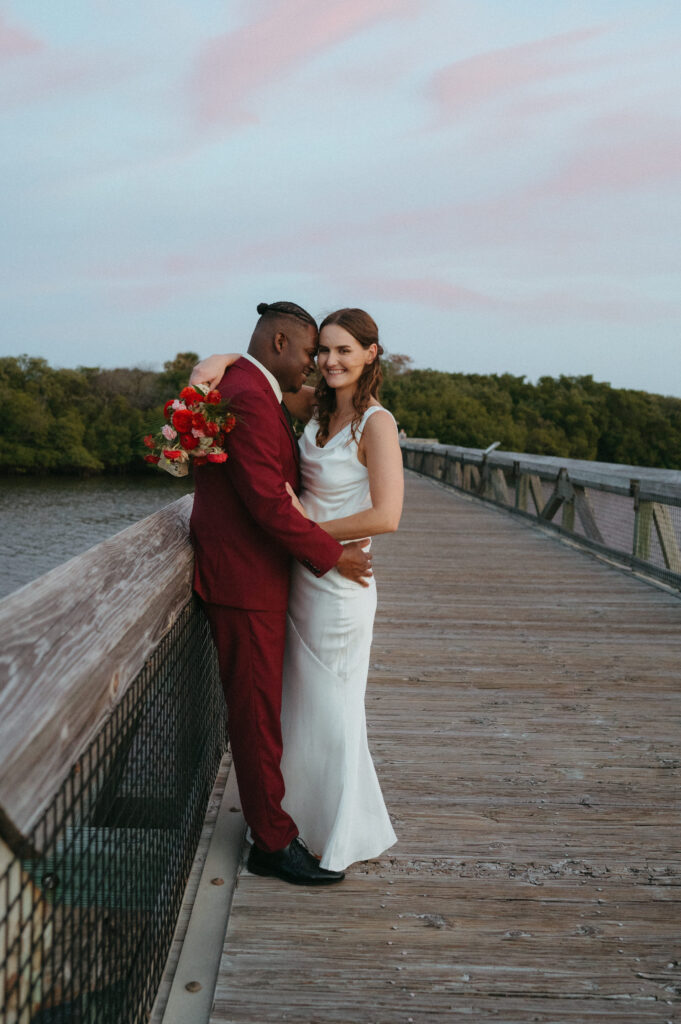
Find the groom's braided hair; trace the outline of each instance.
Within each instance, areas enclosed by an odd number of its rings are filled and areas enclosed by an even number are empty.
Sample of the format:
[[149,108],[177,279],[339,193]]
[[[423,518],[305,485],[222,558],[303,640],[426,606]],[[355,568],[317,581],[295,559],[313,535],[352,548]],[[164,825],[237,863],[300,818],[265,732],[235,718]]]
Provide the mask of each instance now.
[[277,301],[273,303],[268,303],[262,302],[257,305],[257,311],[261,318],[275,318],[283,315],[294,317],[303,322],[311,326],[317,331],[317,324],[314,318],[304,309],[300,306],[292,302],[286,301]]

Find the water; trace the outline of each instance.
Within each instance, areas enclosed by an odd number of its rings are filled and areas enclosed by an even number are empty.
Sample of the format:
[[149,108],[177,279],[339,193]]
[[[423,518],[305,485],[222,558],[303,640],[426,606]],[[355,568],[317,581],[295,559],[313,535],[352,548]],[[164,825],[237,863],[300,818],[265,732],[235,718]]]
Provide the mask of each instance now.
[[169,504],[194,488],[191,477],[179,479],[151,469],[148,475],[87,478],[49,477],[0,477],[0,520],[2,532],[2,552],[0,556],[0,599],[65,561]]

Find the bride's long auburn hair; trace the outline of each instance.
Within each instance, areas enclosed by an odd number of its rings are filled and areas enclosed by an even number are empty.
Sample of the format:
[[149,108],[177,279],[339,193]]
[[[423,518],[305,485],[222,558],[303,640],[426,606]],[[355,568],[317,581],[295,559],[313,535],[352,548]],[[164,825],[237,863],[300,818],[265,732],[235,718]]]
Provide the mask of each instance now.
[[[366,350],[373,344],[377,344],[377,355],[371,363],[367,364],[357,382],[353,400],[354,412],[351,424],[351,432],[354,440],[357,440],[356,431],[363,415],[369,405],[371,398],[378,398],[382,377],[380,357],[383,353],[383,349],[379,342],[378,327],[372,317],[363,310],[355,308],[343,308],[328,315],[321,324],[319,330],[320,337],[325,326],[338,325],[349,333]],[[315,391],[318,410],[319,427],[315,438],[319,445],[324,445],[328,439],[330,418],[336,407],[336,390],[329,386],[321,376]]]

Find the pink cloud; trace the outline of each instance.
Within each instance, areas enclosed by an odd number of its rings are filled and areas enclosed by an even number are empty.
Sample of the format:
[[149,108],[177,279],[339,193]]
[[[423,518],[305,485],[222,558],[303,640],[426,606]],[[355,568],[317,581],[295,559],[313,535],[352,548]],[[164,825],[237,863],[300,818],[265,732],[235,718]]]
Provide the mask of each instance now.
[[30,75],[16,73],[5,83],[0,102],[0,110],[14,109],[26,105],[52,99],[62,93],[87,93],[127,79],[136,68],[133,61],[129,59],[114,61],[102,57],[67,54],[44,50],[32,64]]
[[627,190],[681,180],[681,126],[677,117],[664,120],[653,114],[624,111],[592,121],[588,143],[568,159],[558,171],[529,193],[534,197],[552,196],[566,198],[593,193],[605,193],[615,190]]
[[132,284],[127,287],[110,289],[107,294],[109,303],[112,308],[127,311],[143,311],[150,310],[171,305],[179,299],[193,293],[195,289],[190,288],[185,282],[184,287],[179,287],[175,280],[148,284]]
[[171,305],[181,298],[198,295],[223,287],[228,277],[240,273],[280,269],[280,247],[276,241],[268,240],[247,245],[219,247],[206,245],[191,250],[170,252],[150,251],[124,260],[104,262],[94,265],[80,266],[79,272],[103,285],[111,305],[121,309],[142,310]]
[[4,16],[0,12],[0,59],[10,59],[34,53],[42,49],[43,43],[23,29],[9,24]]
[[506,309],[506,303],[488,295],[459,284],[449,282],[437,277],[400,278],[372,277],[362,275],[361,279],[347,278],[344,283],[350,289],[361,290],[362,294],[370,294],[377,299],[414,303],[447,310],[467,308],[472,309]]
[[565,75],[584,68],[584,61],[569,54],[580,44],[590,40],[606,31],[602,26],[562,34],[482,54],[456,62],[438,73],[432,79],[429,91],[443,117],[461,114],[485,102],[506,96],[512,90]]
[[[0,96],[0,110],[9,110],[50,99],[59,94],[88,92],[129,78],[131,73],[141,66],[139,61],[129,57],[87,53],[71,50],[61,50],[47,44],[21,27],[10,25],[0,12],[0,63],[4,63],[2,92]],[[29,62],[17,61],[18,57],[30,58]]]
[[197,122],[205,127],[221,123],[234,124],[256,120],[248,108],[248,101],[259,88],[280,78],[328,48],[383,20],[419,13],[421,5],[417,0],[325,0],[270,0],[259,19],[233,32],[215,37],[199,54],[191,81],[191,91]]
[[[616,324],[636,322],[644,324],[656,319],[676,319],[681,311],[681,302],[661,300],[616,289],[595,297],[585,292],[578,281],[571,289],[557,290],[542,290],[522,295],[515,294],[497,295],[481,292],[437,277],[403,278],[364,277],[345,277],[342,282],[347,291],[374,299],[412,304],[449,311],[470,311],[502,313],[506,316],[520,317],[524,321],[552,322],[557,319],[572,320],[576,318]],[[338,284],[339,278],[335,277],[333,283]]]

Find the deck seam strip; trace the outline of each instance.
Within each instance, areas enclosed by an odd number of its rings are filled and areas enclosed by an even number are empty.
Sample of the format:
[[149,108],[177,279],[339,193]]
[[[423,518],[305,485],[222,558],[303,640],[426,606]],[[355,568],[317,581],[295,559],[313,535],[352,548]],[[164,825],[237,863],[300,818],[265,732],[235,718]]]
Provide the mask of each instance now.
[[[244,843],[245,823],[240,807],[240,803],[234,768],[231,766],[207,852],[196,896],[162,1020],[162,1024],[207,1024],[212,1012],[215,988]],[[214,884],[215,879],[221,879],[221,884]]]

